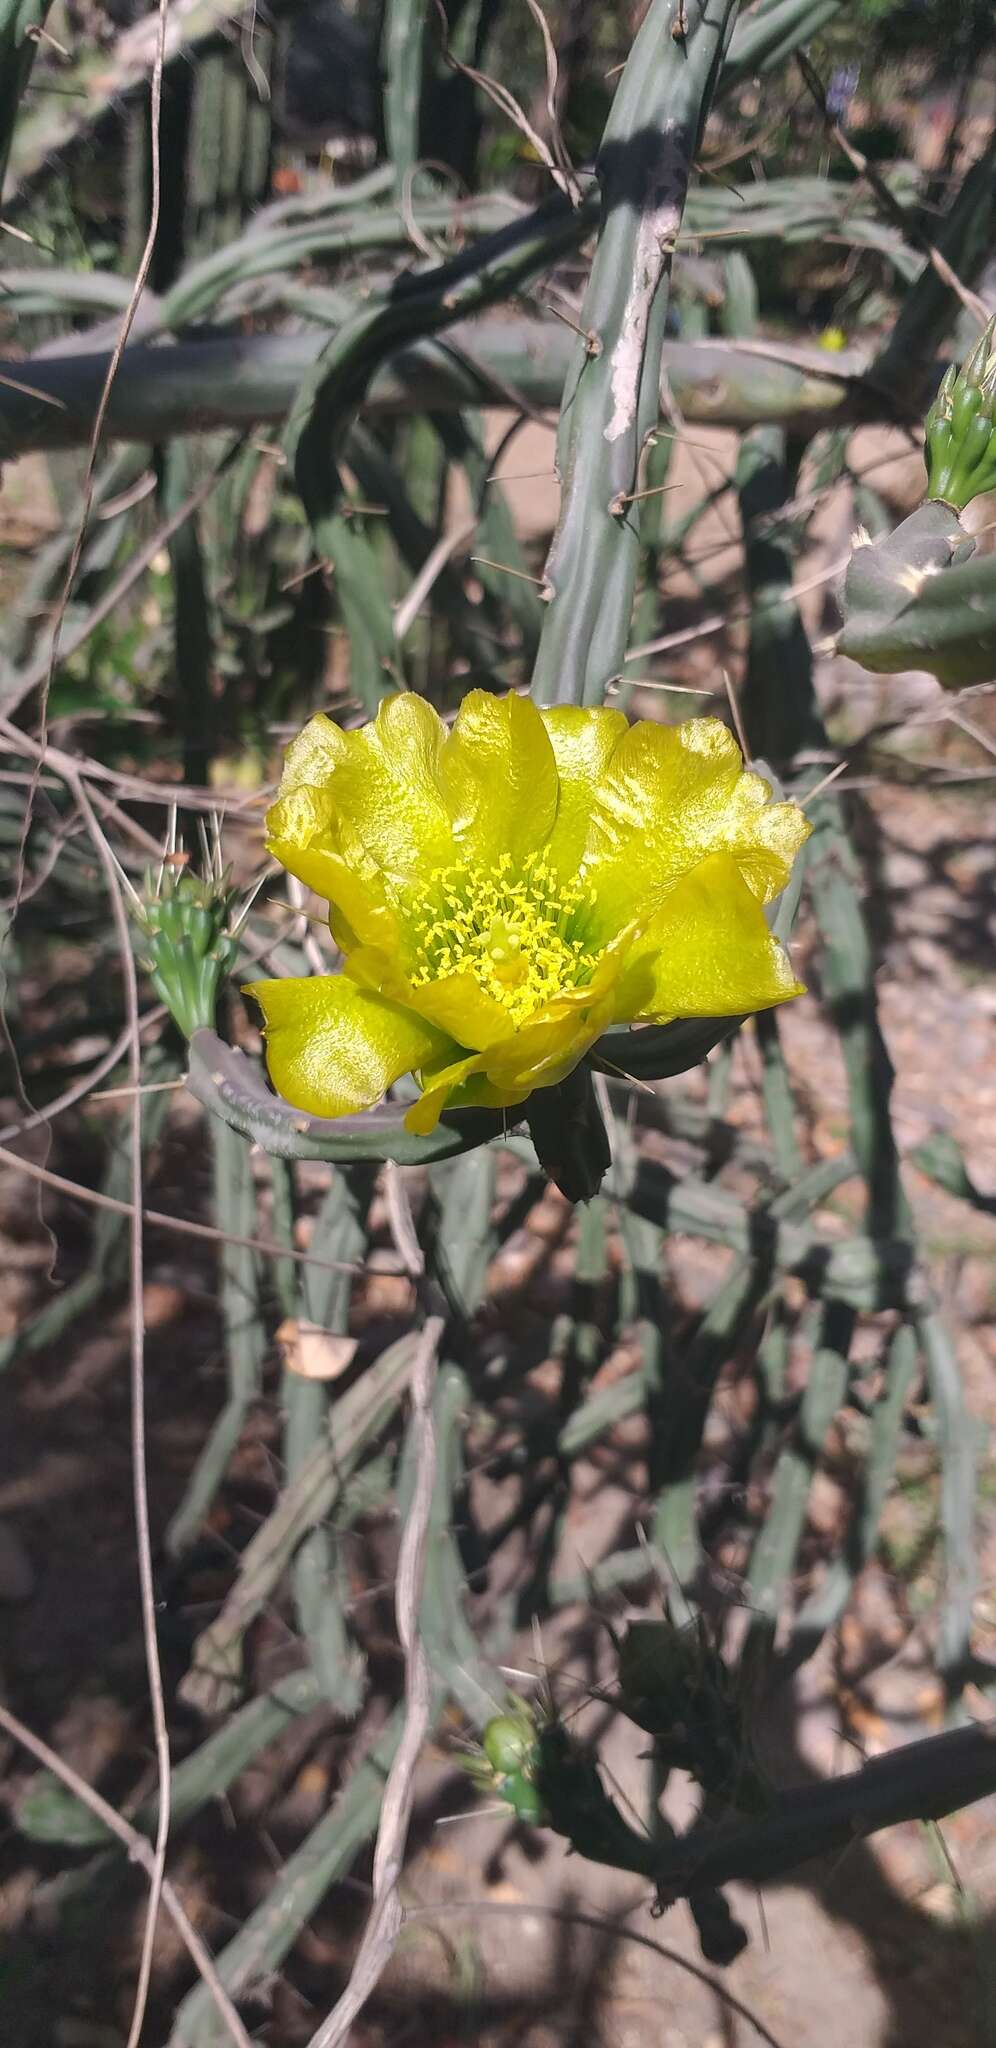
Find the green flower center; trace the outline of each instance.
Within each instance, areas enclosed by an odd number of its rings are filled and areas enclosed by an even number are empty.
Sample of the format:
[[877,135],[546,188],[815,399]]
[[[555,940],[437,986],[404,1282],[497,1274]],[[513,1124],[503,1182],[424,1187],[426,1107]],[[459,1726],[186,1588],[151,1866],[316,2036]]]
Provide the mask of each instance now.
[[586,918],[595,903],[592,891],[576,881],[563,881],[538,852],[531,854],[514,870],[511,855],[503,853],[491,871],[467,862],[440,869],[430,891],[407,907],[407,920],[415,941],[411,981],[417,987],[464,971],[473,975],[482,989],[509,1010],[518,1025],[525,1022],[550,999],[588,983],[598,958],[585,933]]

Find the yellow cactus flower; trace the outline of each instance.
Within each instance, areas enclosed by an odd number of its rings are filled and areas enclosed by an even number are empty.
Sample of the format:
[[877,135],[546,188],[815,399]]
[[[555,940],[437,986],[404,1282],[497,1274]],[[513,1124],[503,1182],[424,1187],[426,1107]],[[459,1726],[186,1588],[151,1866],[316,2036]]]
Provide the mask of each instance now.
[[267,846],[284,867],[329,902],[331,931],[344,956],[341,974],[255,983],[249,989],[264,1013],[269,1073],[280,1095],[307,1112],[336,1118],[372,1106],[403,1073],[415,1073],[423,1091],[405,1117],[412,1132],[430,1133],[444,1107],[511,1107],[566,1078],[610,1024],[734,1015],[767,1008],[804,992],[762,909],[781,892],[810,827],[796,804],[772,802],[768,783],[745,769],[737,745],[721,721],[701,717],[672,728],[643,721],[631,726],[619,710],[562,706],[540,710],[529,700],[472,691],[462,703],[451,732],[427,702],[412,694],[393,695],[359,731],[345,732],[322,714],[313,718],[288,750],[278,799],[267,816]]

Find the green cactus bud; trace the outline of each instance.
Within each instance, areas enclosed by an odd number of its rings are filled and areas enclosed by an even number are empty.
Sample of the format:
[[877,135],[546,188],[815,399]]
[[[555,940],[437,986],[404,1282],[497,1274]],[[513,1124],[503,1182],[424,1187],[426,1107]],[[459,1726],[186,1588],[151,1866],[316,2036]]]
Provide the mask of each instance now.
[[941,501],[960,512],[977,496],[996,487],[996,318],[989,323],[959,372],[949,367],[925,420],[928,499]]
[[207,875],[200,877],[190,869],[186,855],[169,849],[157,874],[147,873],[143,891],[133,904],[135,919],[145,943],[140,956],[154,989],[187,1039],[197,1030],[213,1028],[220,986],[235,962],[238,950],[237,936],[227,929],[238,893],[231,887],[230,872],[222,868],[217,848],[213,850]]
[[485,1756],[495,1772],[505,1774],[519,1771],[534,1757],[537,1737],[536,1730],[529,1714],[516,1712],[496,1716],[486,1726],[482,1734],[482,1746]]
[[543,1825],[547,1819],[544,1803],[536,1786],[522,1771],[516,1771],[505,1777],[496,1788],[499,1798],[512,1808],[518,1820],[527,1825]]
[[545,1717],[543,1710],[535,1708],[519,1695],[509,1693],[503,1712],[492,1717],[483,1729],[480,1742],[461,1762],[480,1790],[495,1795],[512,1809],[520,1821],[530,1825],[540,1825],[546,1821],[545,1803],[536,1784],[541,1762],[541,1730]]

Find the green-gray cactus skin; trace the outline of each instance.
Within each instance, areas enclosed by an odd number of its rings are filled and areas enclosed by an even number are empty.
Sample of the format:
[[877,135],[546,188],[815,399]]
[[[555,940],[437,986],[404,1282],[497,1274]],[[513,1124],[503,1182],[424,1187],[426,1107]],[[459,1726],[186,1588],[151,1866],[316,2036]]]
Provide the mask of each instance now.
[[996,317],[988,323],[961,369],[950,366],[925,419],[927,495],[924,503],[894,531],[873,542],[863,533],[857,534],[841,597],[844,622],[837,649],[878,674],[917,667],[935,675],[942,685],[956,690],[996,678],[996,558],[978,553],[976,541],[959,516],[982,494],[996,489]]
[[638,487],[641,457],[660,410],[660,375],[670,272],[691,171],[737,12],[730,0],[652,0],[617,89],[597,162],[601,209],[598,242],[579,319],[580,331],[562,405],[555,461],[563,485],[560,518],[546,566],[547,611],[531,687],[536,703],[601,704],[608,684],[624,665],[640,554]]
[[875,673],[888,674],[916,667],[932,674],[946,687],[956,689],[992,680],[996,673],[996,557],[977,555],[975,542],[950,504],[930,498],[893,532],[872,543],[860,535],[846,574],[842,600],[844,623],[836,649]]
[[925,426],[928,477],[927,496],[962,512],[977,496],[996,488],[996,318],[990,321],[960,371],[950,366],[926,417]]

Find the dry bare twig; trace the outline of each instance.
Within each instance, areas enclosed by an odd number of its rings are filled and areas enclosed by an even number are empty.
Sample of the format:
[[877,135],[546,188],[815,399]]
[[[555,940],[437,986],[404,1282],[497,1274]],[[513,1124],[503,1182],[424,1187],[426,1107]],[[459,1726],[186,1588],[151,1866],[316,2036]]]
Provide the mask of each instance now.
[[135,1093],[130,1107],[129,1162],[131,1192],[129,1242],[131,1370],[130,1377],[132,1478],[143,1641],[152,1714],[158,1785],[157,1823],[147,1912],[127,2048],[138,2048],[148,1999],[154,1942],[164,1879],[170,1815],[171,1759],[158,1641],[148,1494],[145,1413],[144,1282],[142,1212],[141,1052],[138,982],[127,909],[116,860],[80,779],[73,792],[106,879],[117,936],[129,1034],[128,1074]]
[[[66,1088],[63,1093],[42,1108],[14,1123],[0,1129],[0,1146],[8,1144],[33,1129],[50,1122],[88,1095],[127,1053],[131,1035],[131,1025],[126,1025],[93,1067]],[[157,1005],[140,1019],[140,1031],[162,1020],[166,1013],[165,1005]]]
[[385,1786],[373,1864],[373,1904],[347,1986],[327,2018],[314,2034],[308,2048],[340,2048],[379,1980],[394,1951],[404,1918],[399,1888],[413,1799],[416,1766],[433,1721],[431,1668],[418,1625],[437,1462],[433,1404],[439,1347],[447,1321],[426,1290],[424,1265],[400,1168],[390,1162],[384,1170],[388,1212],[397,1251],[423,1299],[425,1319],[412,1367],[411,1388],[415,1483],[399,1553],[395,1610],[405,1661],[405,1729]]
[[[357,1272],[355,1263],[317,1258],[307,1250],[272,1243],[262,1238],[238,1236],[211,1226],[142,1206],[139,1211],[142,1220],[154,1226],[215,1243],[221,1242],[253,1250],[272,1258],[291,1260],[323,1270]],[[41,1184],[91,1206],[110,1210],[121,1215],[134,1216],[134,1203],[106,1195],[43,1167],[34,1161],[24,1158],[0,1143],[0,1162]]]
[[36,781],[40,776],[47,736],[47,713],[49,696],[59,660],[62,628],[82,556],[92,513],[97,462],[112,391],[151,268],[159,226],[161,203],[161,113],[169,0],[159,0],[155,50],[150,81],[150,215],[147,235],[128,302],[110,356],[95,415],[83,483],[81,511],[55,617],[42,687],[39,734],[42,750],[35,779],[29,789],[17,858],[15,896],[15,916],[20,891],[33,811]]
[[161,522],[129,558],[120,572],[106,587],[72,634],[64,642],[61,636],[67,594],[64,588],[59,602],[51,646],[41,651],[32,662],[13,676],[9,688],[0,700],[5,714],[16,710],[34,688],[51,681],[54,661],[71,657],[112,614],[145,573],[155,558],[190,517],[200,509],[225,475],[235,456],[245,444],[244,436],[234,440],[210,472],[188,495],[169,518]]
[[477,518],[472,517],[441,536],[426,558],[405,596],[395,607],[394,617],[396,638],[400,642],[404,639],[435,583],[452,558],[477,530]]
[[468,78],[479,87],[520,131],[540,162],[544,165],[559,188],[574,205],[578,204],[577,187],[572,172],[566,175],[553,153],[530,121],[521,105],[509,89],[500,82],[456,57],[450,46],[446,15],[440,0],[435,0],[439,17],[443,55],[452,68]]
[[961,280],[944,255],[919,228],[909,211],[894,195],[885,180],[863,152],[855,147],[829,111],[825,90],[816,70],[802,51],[796,51],[796,59],[806,84],[825,122],[827,134],[874,193],[887,215],[907,238],[923,253],[939,278],[958,298],[963,307],[984,326],[989,319],[992,310],[981,297]]
[[[151,1878],[155,1862],[154,1851],[146,1839],[79,1774],[0,1702],[0,1726],[67,1788],[120,1842]],[[231,2040],[240,2048],[251,2048],[250,2040],[219,1977],[212,1958],[194,1928],[172,1884],[166,1879],[162,1886],[162,1901],[209,1993]]]
[[557,54],[547,19],[538,0],[526,0],[527,7],[540,32],[543,43],[546,75],[546,109],[550,129],[551,147],[564,179],[564,188],[576,208],[581,202],[581,193],[563,137],[558,108],[559,70]]
[[[61,775],[65,769],[89,782],[110,784],[117,788],[122,798],[169,808],[181,802],[187,809],[216,812],[223,808],[228,815],[254,814],[272,793],[272,787],[265,786],[248,799],[222,789],[171,782],[156,782],[117,771],[88,756],[72,756],[46,743],[42,745],[0,714],[0,734],[14,751],[22,752]],[[125,830],[134,831],[134,822],[121,814],[117,820]],[[106,810],[108,799],[92,791],[92,800]],[[160,849],[157,841],[154,850],[158,856]]]
[[[558,1906],[532,1900],[517,1902],[484,1899],[480,1900],[440,1901],[406,1910],[405,1923],[430,1922],[445,1917],[481,1914],[507,1916],[535,1914],[564,1925],[588,1928],[603,1937],[610,1934],[613,1941],[628,1942],[662,1957],[708,1987],[728,2012],[748,2022],[768,2048],[783,2048],[783,2044],[770,2032],[759,2017],[715,1976],[676,1949],[628,1926],[621,1914],[605,1915],[590,1914],[570,1906]],[[642,1908],[646,1902],[642,1892],[636,1905]]]

